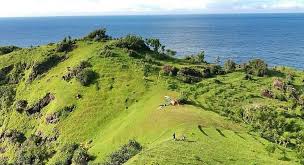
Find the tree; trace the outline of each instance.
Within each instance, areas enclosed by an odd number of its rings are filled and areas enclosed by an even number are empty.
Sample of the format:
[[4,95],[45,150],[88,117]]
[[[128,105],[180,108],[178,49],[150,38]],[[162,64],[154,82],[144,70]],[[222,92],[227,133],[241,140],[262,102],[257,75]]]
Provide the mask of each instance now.
[[89,35],[84,38],[87,40],[92,40],[97,41],[106,40],[110,38],[106,33],[106,29],[104,28],[100,28],[102,29],[98,29],[88,34]]
[[151,38],[150,39],[146,39],[146,44],[151,47],[152,47],[153,51],[155,52],[159,52],[159,50],[162,46],[162,44],[161,44],[159,39]]
[[230,60],[225,61],[224,66],[224,71],[227,73],[235,71],[236,67],[236,63],[232,60],[228,59]]
[[201,51],[201,52],[197,54],[197,58],[198,62],[203,63],[205,62],[205,51]]
[[84,69],[79,73],[76,75],[76,79],[82,84],[80,85],[86,86],[90,85],[94,80],[97,77],[95,72],[90,69],[86,68]]
[[268,66],[263,60],[259,59],[255,59],[250,61],[245,65],[245,71],[248,75],[249,74],[261,77],[267,74],[268,70]]
[[170,56],[174,56],[178,53],[176,51],[169,49],[166,50],[166,55]]

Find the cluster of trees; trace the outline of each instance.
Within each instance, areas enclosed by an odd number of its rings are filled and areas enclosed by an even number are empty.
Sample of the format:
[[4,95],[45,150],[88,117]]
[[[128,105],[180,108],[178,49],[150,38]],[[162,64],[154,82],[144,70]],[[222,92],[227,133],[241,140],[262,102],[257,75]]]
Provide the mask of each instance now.
[[110,39],[111,37],[106,34],[106,29],[104,28],[100,28],[102,29],[98,29],[90,33],[85,37],[84,38],[85,40],[98,41],[104,41]]
[[0,47],[0,55],[2,55],[10,53],[17,50],[18,50],[22,49],[16,46],[2,46],[4,47]]
[[72,51],[75,47],[75,40],[72,40],[70,36],[66,38],[65,38],[58,44],[57,45],[56,51],[59,52],[68,52]]

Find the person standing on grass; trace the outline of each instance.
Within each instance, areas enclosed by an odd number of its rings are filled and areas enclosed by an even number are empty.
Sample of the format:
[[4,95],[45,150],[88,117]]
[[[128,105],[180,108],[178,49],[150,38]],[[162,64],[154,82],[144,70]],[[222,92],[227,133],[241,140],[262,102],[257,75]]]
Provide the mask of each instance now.
[[176,135],[174,131],[173,136],[173,140],[176,140]]

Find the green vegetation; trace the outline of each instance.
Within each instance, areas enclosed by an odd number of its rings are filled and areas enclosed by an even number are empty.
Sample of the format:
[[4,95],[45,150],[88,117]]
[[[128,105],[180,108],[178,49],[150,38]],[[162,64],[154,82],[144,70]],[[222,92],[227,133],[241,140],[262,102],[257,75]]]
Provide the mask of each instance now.
[[17,50],[18,50],[22,49],[16,46],[2,46],[4,47],[0,47],[0,55],[2,55],[10,53]]
[[58,44],[53,44],[14,51],[0,57],[0,164],[124,164],[269,164],[303,164],[304,160],[304,114],[303,71],[282,67],[269,68],[265,62],[259,59],[243,64],[237,64],[229,59],[221,67],[218,61],[214,64],[206,62],[204,52],[181,59],[172,57],[177,53],[163,46],[158,39],[146,39],[130,35],[116,40],[107,35],[104,28],[91,33],[82,39],[73,40],[69,37]]

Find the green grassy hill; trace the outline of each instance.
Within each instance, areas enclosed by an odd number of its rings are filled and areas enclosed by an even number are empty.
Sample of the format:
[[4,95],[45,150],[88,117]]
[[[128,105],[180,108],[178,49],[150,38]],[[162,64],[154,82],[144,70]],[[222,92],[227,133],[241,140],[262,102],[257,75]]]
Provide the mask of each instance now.
[[[61,42],[61,43],[18,50],[0,56],[0,94],[1,98],[0,137],[0,153],[1,163],[26,164],[101,164],[109,162],[111,154],[115,152],[127,155],[126,164],[300,164],[299,152],[300,148],[299,139],[303,124],[301,98],[291,99],[288,92],[280,93],[272,87],[275,78],[287,79],[290,74],[293,76],[291,82],[296,89],[299,96],[302,92],[304,75],[302,72],[286,68],[271,69],[267,76],[261,77],[250,75],[246,75],[241,67],[230,73],[224,73],[223,69],[215,65],[199,61],[193,56],[188,59],[176,59],[163,53],[146,49],[139,38],[126,38],[118,40],[109,39],[104,36],[104,40],[91,40],[90,36],[85,39]],[[276,108],[274,119],[265,119],[250,113],[244,119],[245,110],[263,106],[270,106]],[[141,146],[139,151],[134,151],[119,152],[123,145],[127,144],[131,140],[136,140]],[[165,95],[180,100],[180,105],[170,105],[160,108],[165,101]],[[177,77],[171,69],[172,75],[167,75],[166,69],[169,65],[179,70]],[[261,91],[265,89],[271,89],[272,98],[261,96]],[[194,70],[181,72],[184,67],[194,68]],[[289,133],[288,139],[281,139],[285,133]],[[173,133],[176,133],[177,140],[173,140]],[[278,130],[276,134],[268,131]],[[271,138],[278,134],[280,138]],[[66,51],[61,51],[62,46]],[[283,119],[285,123],[279,123]],[[275,123],[269,124],[270,120]],[[264,129],[263,125],[269,126]]]

